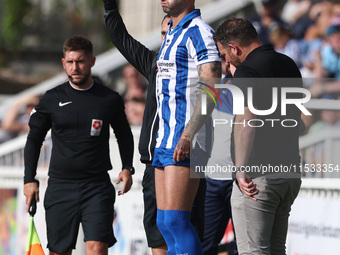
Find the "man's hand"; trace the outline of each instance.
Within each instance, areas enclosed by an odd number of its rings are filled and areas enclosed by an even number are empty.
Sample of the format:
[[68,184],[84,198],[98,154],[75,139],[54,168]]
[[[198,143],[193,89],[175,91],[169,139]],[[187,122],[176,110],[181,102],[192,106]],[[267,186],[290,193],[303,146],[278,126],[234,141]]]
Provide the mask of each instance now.
[[122,195],[126,193],[130,190],[133,183],[131,172],[127,169],[123,169],[125,170],[121,171],[116,182],[116,184],[118,184],[122,181],[123,181],[123,185],[122,190],[118,191],[118,195]]
[[190,144],[191,146],[190,136],[186,134],[183,132],[180,139],[179,140],[174,151],[173,158],[174,162],[176,163],[180,161],[184,161],[186,158],[190,158]]
[[26,183],[24,186],[24,194],[26,197],[26,203],[27,209],[26,207],[26,212],[28,212],[32,202],[33,197],[35,198],[38,203],[39,201],[39,190],[38,183],[36,182],[29,182],[31,183]]
[[237,172],[236,175],[236,179],[237,177],[238,184],[242,192],[246,195],[251,199],[255,201],[258,200],[253,196],[259,193],[259,191],[256,187],[256,183],[255,185],[252,180],[246,173],[242,172]]

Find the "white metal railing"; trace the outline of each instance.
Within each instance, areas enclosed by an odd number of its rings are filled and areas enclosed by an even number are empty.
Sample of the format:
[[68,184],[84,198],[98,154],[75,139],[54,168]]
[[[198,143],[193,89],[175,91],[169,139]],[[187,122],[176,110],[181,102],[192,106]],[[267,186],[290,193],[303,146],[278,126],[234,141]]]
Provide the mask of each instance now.
[[308,102],[304,104],[305,107],[312,110],[325,110],[340,111],[340,100],[330,99],[313,99]]
[[[4,143],[0,144],[0,166],[23,167],[24,163],[23,159],[24,155],[24,148],[26,141],[27,135],[22,135]],[[42,147],[38,164],[39,167],[47,167],[49,162],[51,148],[50,131],[47,135]]]
[[323,130],[314,134],[308,134],[300,138],[300,153],[302,160],[303,173],[302,184],[299,196],[306,197],[331,198],[340,199],[340,159],[339,155],[340,147],[340,129],[333,129]]
[[340,178],[340,160],[339,156],[340,146],[340,128],[333,128],[331,129],[325,129],[313,134],[308,134],[300,138],[300,154],[302,158],[302,162],[306,165],[305,170],[303,175],[306,177],[323,178]]

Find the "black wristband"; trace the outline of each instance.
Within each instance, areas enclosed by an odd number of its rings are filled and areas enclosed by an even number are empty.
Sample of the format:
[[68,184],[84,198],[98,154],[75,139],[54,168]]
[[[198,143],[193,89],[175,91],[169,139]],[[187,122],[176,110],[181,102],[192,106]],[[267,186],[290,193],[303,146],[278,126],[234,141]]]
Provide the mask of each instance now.
[[104,5],[104,9],[107,11],[115,10],[119,8],[118,7],[116,1],[117,0],[103,0]]
[[24,184],[26,184],[32,182],[36,182],[39,188],[39,181],[36,179],[25,179],[25,176],[24,179]]
[[123,167],[122,171],[125,170],[125,169],[130,171],[130,172],[132,176],[135,172],[135,168],[131,166],[132,167]]

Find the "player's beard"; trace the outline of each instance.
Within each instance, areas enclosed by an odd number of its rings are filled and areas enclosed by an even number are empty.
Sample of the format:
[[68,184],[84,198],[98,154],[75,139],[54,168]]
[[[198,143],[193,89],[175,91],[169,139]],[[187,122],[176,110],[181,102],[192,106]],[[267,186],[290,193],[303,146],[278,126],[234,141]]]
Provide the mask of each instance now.
[[168,14],[173,17],[177,17],[181,12],[182,14],[183,9],[185,9],[185,5],[184,1],[179,1],[176,3],[172,3],[172,5],[167,2],[167,5],[165,6],[163,6],[163,12],[167,13]]

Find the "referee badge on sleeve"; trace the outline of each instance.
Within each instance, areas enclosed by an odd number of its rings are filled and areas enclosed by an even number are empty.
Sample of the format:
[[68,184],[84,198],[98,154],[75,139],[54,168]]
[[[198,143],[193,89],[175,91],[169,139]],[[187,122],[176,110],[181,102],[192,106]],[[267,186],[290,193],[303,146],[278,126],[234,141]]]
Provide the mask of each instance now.
[[90,135],[93,136],[99,136],[100,134],[103,122],[102,120],[94,119],[92,119],[91,131]]

